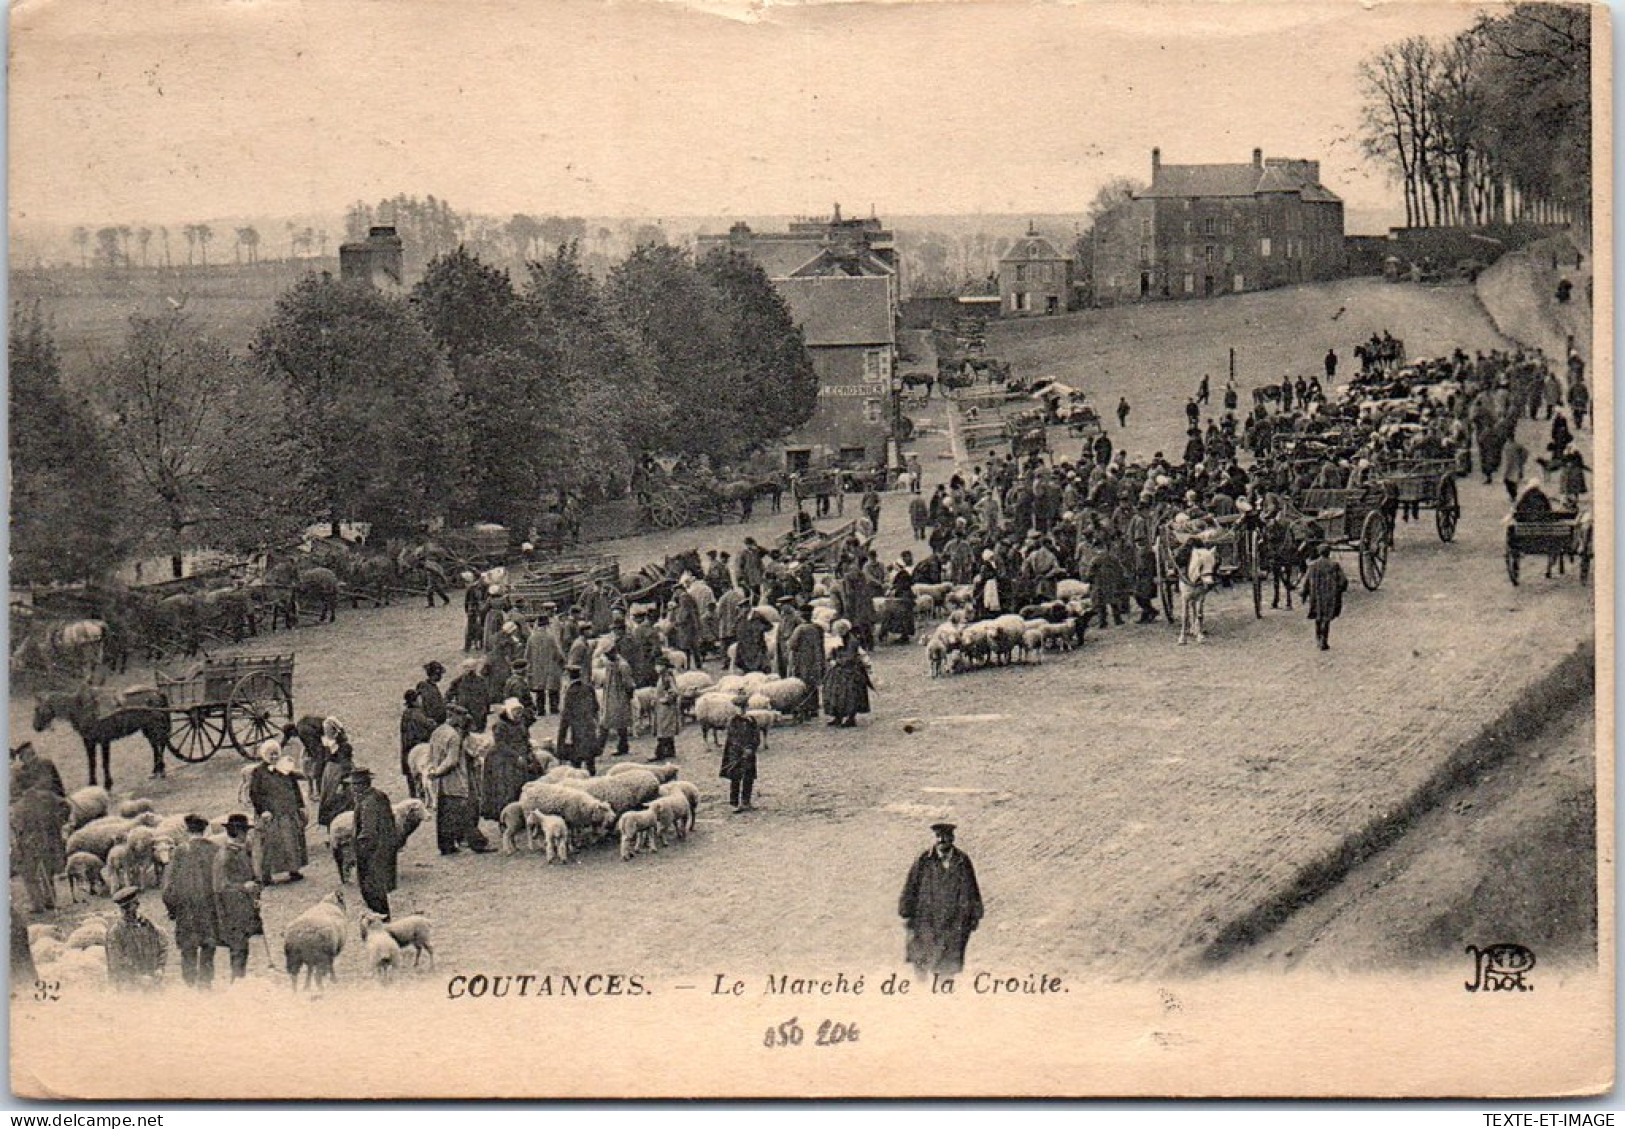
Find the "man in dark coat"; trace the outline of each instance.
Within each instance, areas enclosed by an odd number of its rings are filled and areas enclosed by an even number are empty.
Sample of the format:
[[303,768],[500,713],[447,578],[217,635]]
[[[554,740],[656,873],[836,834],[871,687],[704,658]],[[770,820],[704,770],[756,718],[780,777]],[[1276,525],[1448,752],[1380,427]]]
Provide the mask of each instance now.
[[965,949],[970,933],[977,928],[985,912],[974,869],[969,857],[954,845],[955,824],[939,822],[931,827],[937,838],[935,846],[921,855],[911,867],[899,901],[899,914],[904,920],[907,940],[905,957],[922,977],[929,973],[957,974],[963,969]]
[[105,948],[110,983],[119,990],[156,988],[160,986],[167,957],[167,944],[154,924],[139,912],[140,889],[127,885],[114,893],[113,900],[121,912],[121,918],[108,927]]
[[465,635],[463,649],[466,653],[479,649],[481,643],[488,596],[487,587],[476,580],[468,586],[465,592]]
[[49,780],[42,774],[36,774],[28,790],[15,797],[10,810],[13,849],[12,862],[14,869],[23,880],[33,913],[42,913],[55,909],[54,876],[66,868],[66,851],[61,829],[70,817],[70,809],[66,800],[52,790]]
[[390,914],[388,895],[397,885],[396,861],[399,845],[392,806],[388,796],[373,786],[371,772],[363,768],[356,768],[349,775],[355,814],[355,850],[357,881],[364,902],[370,911],[388,918]]
[[742,673],[768,673],[772,668],[766,642],[766,637],[770,628],[763,615],[753,608],[741,620],[736,628],[735,664]]
[[204,836],[209,824],[199,815],[186,815],[185,822],[188,839],[175,847],[172,859],[165,872],[162,893],[163,902],[175,926],[175,940],[180,955],[182,976],[188,985],[206,989],[212,985],[215,949],[219,939],[219,920],[213,885],[214,864],[219,848]]
[[757,753],[760,743],[760,732],[754,722],[744,716],[743,711],[749,696],[741,691],[734,700],[740,711],[731,718],[725,731],[724,746],[719,776],[730,781],[730,805],[735,813],[750,809],[752,792],[757,773]]
[[445,667],[437,661],[431,661],[424,666],[425,678],[419,682],[416,688],[421,709],[433,725],[444,723],[446,710],[445,698],[438,684],[445,673]]
[[420,744],[427,743],[436,725],[422,707],[421,698],[417,690],[407,690],[404,695],[404,706],[400,722],[400,769],[407,783],[409,795],[413,798],[422,799],[419,793],[419,782],[407,761],[411,750]]
[[42,783],[58,797],[66,794],[60,773],[52,760],[39,754],[31,742],[26,741],[12,750],[11,796],[20,797]]
[[764,577],[763,564],[763,551],[753,538],[747,537],[738,559],[739,583],[746,591],[751,601],[759,601],[761,597],[761,589]]
[[806,610],[807,619],[793,630],[788,639],[788,677],[801,679],[808,688],[806,695],[792,712],[800,721],[817,717],[820,711],[820,689],[828,673],[824,630],[811,616],[810,605]]
[[1329,630],[1331,622],[1341,614],[1343,593],[1348,589],[1348,580],[1341,566],[1331,558],[1331,547],[1325,543],[1318,547],[1316,559],[1307,568],[1302,587],[1302,595],[1307,605],[1309,618],[1315,620],[1317,644],[1321,650],[1329,650]]
[[265,934],[259,908],[261,886],[257,880],[247,836],[251,822],[246,815],[235,813],[228,817],[225,828],[227,840],[214,859],[211,883],[216,901],[220,942],[228,948],[232,980],[240,979],[246,972],[250,938]]
[[591,686],[584,681],[581,666],[573,664],[566,667],[567,684],[564,690],[555,745],[558,756],[563,763],[585,767],[590,774],[594,774],[600,739],[598,719],[599,715],[598,702]]

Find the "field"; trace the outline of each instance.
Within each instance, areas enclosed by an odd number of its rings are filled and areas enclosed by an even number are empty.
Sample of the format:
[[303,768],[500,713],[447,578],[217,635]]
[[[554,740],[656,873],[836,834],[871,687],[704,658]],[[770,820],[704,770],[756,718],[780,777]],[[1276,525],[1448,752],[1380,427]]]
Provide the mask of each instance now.
[[[852,731],[813,725],[775,732],[763,757],[757,811],[735,816],[722,801],[717,753],[691,728],[678,741],[682,772],[707,794],[697,834],[686,844],[626,863],[605,846],[562,868],[528,857],[437,857],[428,827],[405,850],[397,908],[429,911],[438,923],[443,972],[614,969],[675,978],[726,968],[747,971],[895,970],[903,957],[896,893],[933,820],[952,818],[981,878],[988,918],[970,945],[971,967],[1133,981],[1205,968],[1224,933],[1451,768],[1474,737],[1589,636],[1591,592],[1574,577],[1509,586],[1499,557],[1505,494],[1475,476],[1462,481],[1463,524],[1455,544],[1441,545],[1429,520],[1401,527],[1387,582],[1374,594],[1355,587],[1327,654],[1316,651],[1302,611],[1269,611],[1258,621],[1240,588],[1215,594],[1206,646],[1177,647],[1167,624],[1093,630],[1083,650],[1038,664],[931,680],[920,647],[883,647],[876,659],[875,713]],[[1222,387],[1224,353],[1210,343],[1235,342],[1245,390],[1256,378],[1317,369],[1328,344],[1344,356],[1373,329],[1390,328],[1417,354],[1503,343],[1469,290],[1351,282],[1221,300],[1094,313],[996,330],[989,350],[1087,389],[1103,407],[1127,393],[1136,412],[1119,438],[1136,455],[1179,448],[1184,400],[1204,370]],[[395,727],[400,692],[431,657],[455,668],[462,612],[412,605],[343,614],[337,627],[307,628],[259,646],[298,649],[297,711],[338,715],[354,735],[359,758],[399,798]],[[150,793],[162,810],[233,810],[240,763],[230,751],[147,789],[144,747],[136,740],[114,754],[121,785]],[[789,517],[606,542],[627,571],[680,547],[738,549],[744,535],[775,536]],[[329,888],[333,873],[312,831],[312,882],[268,891],[264,911],[274,949],[284,923]],[[951,473],[938,400],[917,411],[928,488]],[[903,496],[887,497],[879,542],[887,560],[909,544]],[[37,739],[75,786],[85,771],[76,741],[59,729]],[[1528,867],[1562,865],[1579,888],[1594,880],[1594,856],[1529,858]],[[1470,938],[1439,934],[1437,960],[1455,961]],[[1375,949],[1386,926],[1377,914],[1357,926]],[[12,732],[28,728],[28,700],[12,700]],[[349,951],[340,970],[354,980],[361,957]],[[1553,741],[1575,750],[1575,721]],[[1568,947],[1570,960],[1592,959],[1584,942]],[[270,975],[256,947],[250,975]]]

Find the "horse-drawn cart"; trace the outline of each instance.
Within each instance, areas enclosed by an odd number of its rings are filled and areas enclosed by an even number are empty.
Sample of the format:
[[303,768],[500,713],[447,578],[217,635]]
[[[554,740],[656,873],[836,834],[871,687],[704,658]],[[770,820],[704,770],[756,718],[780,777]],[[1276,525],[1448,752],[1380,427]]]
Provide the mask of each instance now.
[[180,673],[155,668],[155,687],[163,697],[171,722],[169,749],[183,761],[204,762],[229,743],[243,757],[252,759],[260,743],[281,733],[283,726],[293,721],[293,654],[255,654],[205,659],[198,665]]
[[626,602],[621,592],[619,558],[611,555],[595,555],[557,559],[544,565],[532,566],[512,578],[506,594],[512,599],[514,610],[527,617],[534,617],[549,603],[560,612],[567,612],[572,608],[589,582],[597,584],[604,592],[614,610],[625,611]]
[[1507,519],[1505,557],[1508,578],[1515,587],[1520,582],[1520,558],[1525,555],[1546,556],[1548,578],[1554,563],[1561,571],[1566,561],[1578,559],[1580,579],[1583,583],[1589,579],[1593,554],[1593,527],[1590,515],[1572,511],[1553,511],[1535,517],[1519,518],[1516,513]]
[[1458,467],[1456,458],[1439,459],[1401,459],[1378,464],[1374,469],[1372,478],[1397,488],[1397,497],[1401,508],[1409,507],[1434,510],[1437,533],[1442,542],[1449,543],[1454,538],[1461,511],[1455,479]]
[[1291,501],[1307,526],[1311,539],[1330,545],[1333,551],[1357,552],[1360,580],[1368,591],[1379,589],[1385,572],[1392,535],[1383,511],[1383,492],[1379,486],[1366,486],[1342,489],[1312,489],[1300,492]]
[[[1260,529],[1256,523],[1245,521],[1241,514],[1217,517],[1218,530],[1203,540],[1215,550],[1217,577],[1227,585],[1240,581],[1251,585],[1255,618],[1262,618],[1262,590],[1264,571],[1261,565]],[[1169,623],[1179,624],[1177,596],[1180,570],[1175,558],[1178,542],[1172,521],[1166,521],[1154,532],[1152,547],[1158,570],[1158,588],[1163,611]]]

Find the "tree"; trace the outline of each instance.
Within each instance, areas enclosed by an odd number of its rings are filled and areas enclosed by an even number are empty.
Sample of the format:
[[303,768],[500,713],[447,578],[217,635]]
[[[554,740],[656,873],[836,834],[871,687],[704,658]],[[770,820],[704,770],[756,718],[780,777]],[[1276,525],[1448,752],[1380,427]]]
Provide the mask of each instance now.
[[188,266],[193,265],[194,257],[194,251],[197,241],[197,225],[184,225],[183,234],[187,243],[187,260]]
[[91,236],[89,230],[83,226],[78,226],[73,230],[72,239],[80,253],[82,269],[88,269],[88,256],[87,251]]
[[1085,225],[1075,238],[1071,251],[1075,269],[1075,282],[1084,304],[1093,304],[1095,295],[1093,267],[1094,263],[1094,248],[1101,219],[1114,210],[1132,200],[1135,195],[1148,187],[1144,182],[1128,177],[1112,177],[1097,190],[1086,211]]
[[149,248],[154,231],[149,227],[143,226],[136,231],[137,244],[140,250],[142,267],[146,268],[149,264]]
[[8,345],[11,495],[10,549],[12,583],[68,582],[95,579],[115,566],[124,554],[121,481],[114,468],[105,437],[80,397],[70,396],[63,387],[59,356],[51,332],[37,309],[14,308]]
[[436,347],[407,302],[386,296],[364,283],[339,280],[326,273],[306,278],[281,296],[270,319],[257,333],[251,354],[263,377],[286,385],[292,397],[289,418],[307,460],[321,508],[336,528],[345,518],[371,522],[379,538],[414,532],[427,520],[443,515],[454,488],[465,439],[462,422],[454,410],[453,387]]
[[202,331],[181,311],[171,310],[157,316],[133,315],[123,350],[106,374],[100,394],[110,421],[110,437],[131,488],[131,505],[149,528],[161,529],[177,576],[182,548],[200,546],[247,551],[287,538],[303,526],[309,507],[303,493],[300,451],[284,425],[289,415],[280,384],[260,382],[218,341]]
[[718,291],[731,315],[729,350],[731,379],[740,385],[739,414],[734,425],[749,444],[778,438],[810,419],[817,405],[819,382],[800,331],[781,297],[756,261],[719,247],[700,261],[700,274]]
[[200,250],[201,263],[205,268],[208,264],[207,255],[207,247],[215,234],[210,226],[205,224],[198,224],[196,228],[196,236]]
[[101,269],[110,271],[115,270],[121,265],[122,257],[118,228],[109,226],[98,229],[96,233],[97,248],[95,254],[95,260]]

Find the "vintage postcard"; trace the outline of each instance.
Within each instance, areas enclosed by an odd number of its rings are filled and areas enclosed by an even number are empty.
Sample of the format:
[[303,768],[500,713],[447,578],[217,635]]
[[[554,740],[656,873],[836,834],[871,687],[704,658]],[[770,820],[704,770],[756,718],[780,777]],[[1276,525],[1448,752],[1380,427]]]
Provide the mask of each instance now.
[[1611,1089],[1614,1063],[1611,53],[1607,8],[1568,3],[1377,2],[784,3],[736,0],[18,1],[10,7],[9,154],[11,1089],[22,1099],[1292,1096],[1574,1097]]

